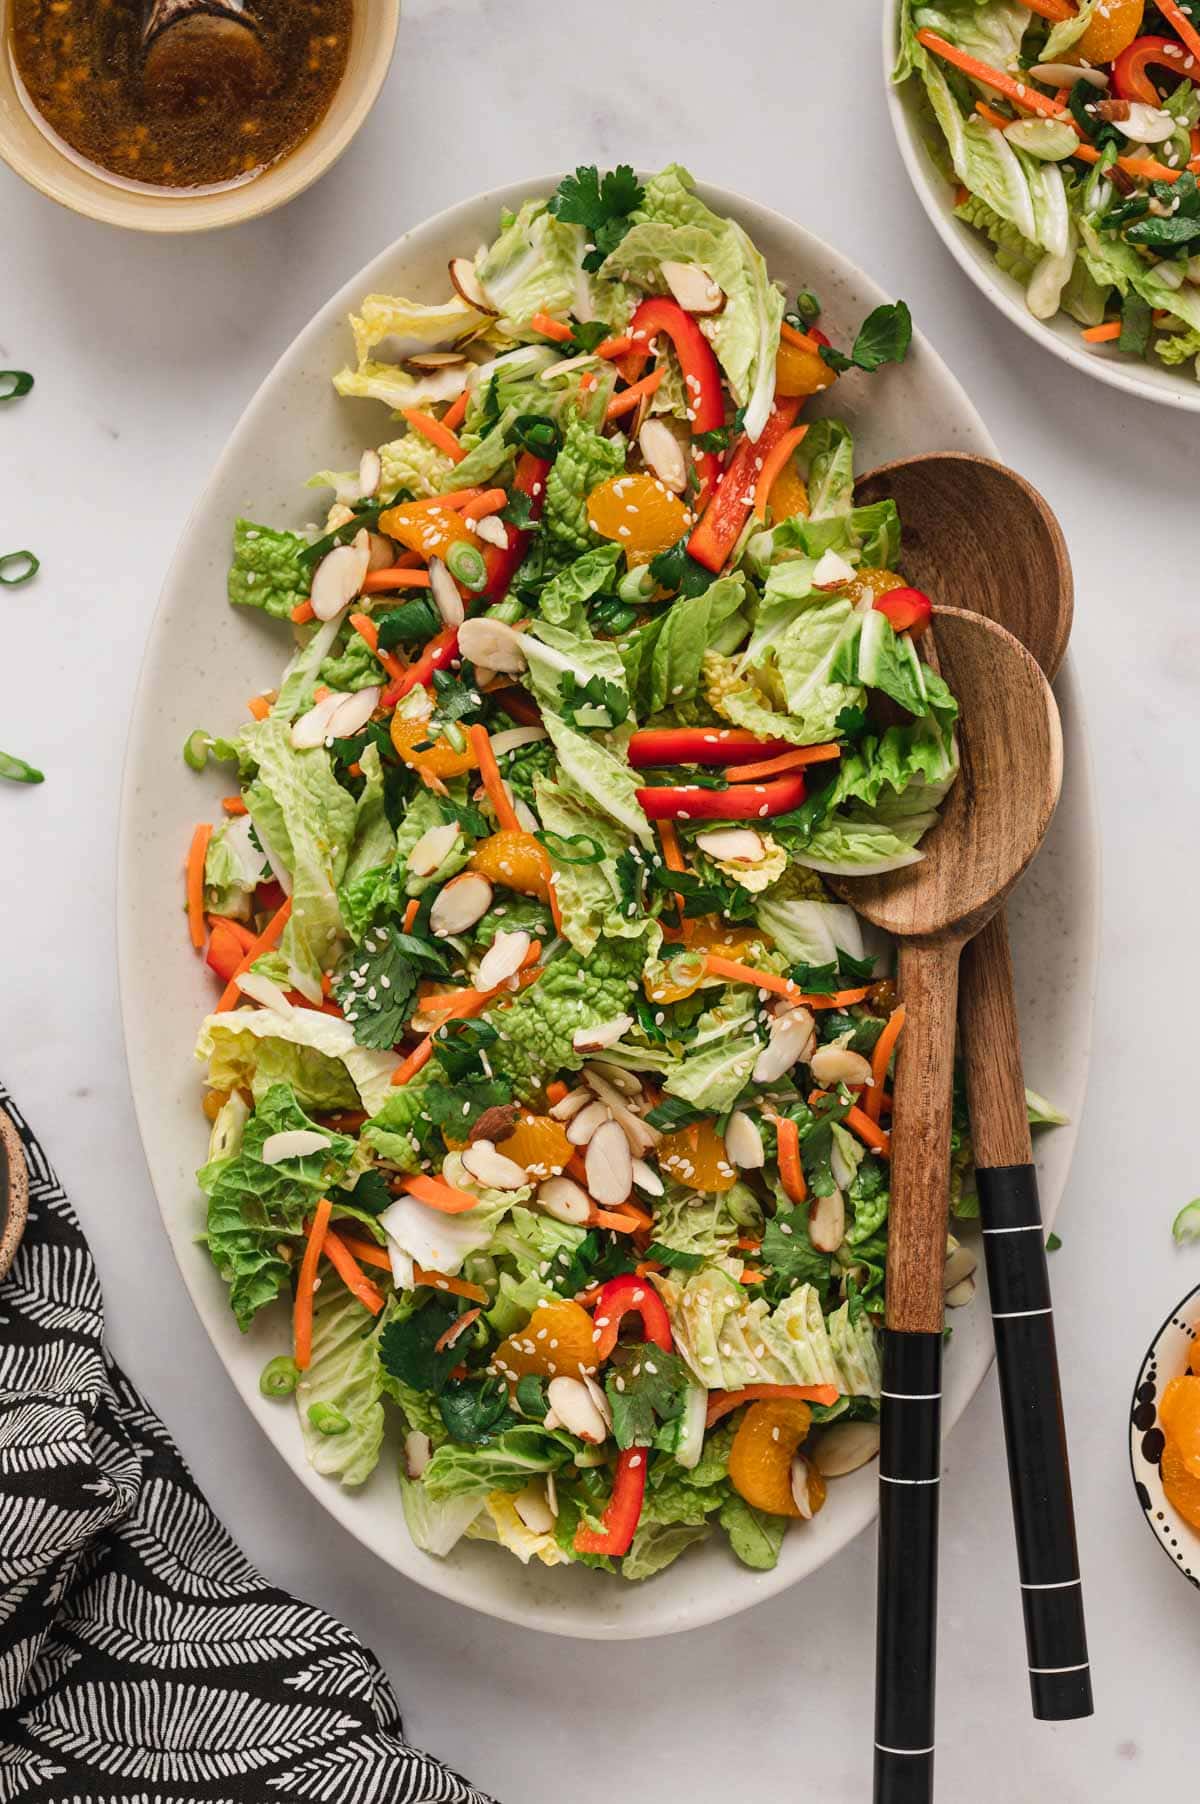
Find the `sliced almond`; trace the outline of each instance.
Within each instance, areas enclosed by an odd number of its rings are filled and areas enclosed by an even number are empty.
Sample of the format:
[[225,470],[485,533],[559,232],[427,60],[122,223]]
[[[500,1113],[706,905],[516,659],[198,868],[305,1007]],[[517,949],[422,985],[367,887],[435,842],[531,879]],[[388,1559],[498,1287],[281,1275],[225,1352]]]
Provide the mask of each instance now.
[[765,1152],[761,1131],[753,1118],[742,1110],[735,1110],[729,1118],[725,1132],[725,1153],[730,1162],[740,1170],[760,1170],[765,1165]]
[[701,265],[665,259],[660,266],[662,275],[675,299],[685,311],[697,314],[712,314],[720,311],[725,305],[725,294]]
[[977,1256],[973,1249],[967,1246],[959,1245],[947,1256],[943,1275],[944,1289],[947,1293],[965,1280],[973,1278],[978,1266]]
[[476,985],[481,990],[493,990],[519,970],[529,950],[531,942],[529,933],[523,930],[499,931],[480,962],[476,976]]
[[653,1149],[658,1139],[658,1133],[632,1110],[624,1096],[591,1066],[584,1071],[585,1080],[621,1126],[629,1142],[631,1151],[635,1157]]
[[315,1130],[300,1129],[283,1131],[269,1135],[262,1145],[260,1156],[262,1162],[268,1165],[275,1165],[286,1159],[307,1157],[328,1150],[332,1143],[328,1135]]
[[395,561],[396,553],[391,541],[376,531],[368,531],[368,574],[379,569],[392,567]]
[[407,365],[419,371],[433,371],[466,364],[468,360],[464,352],[460,350],[422,350],[413,352],[404,360]]
[[593,365],[597,360],[593,352],[556,360],[546,366],[539,374],[540,381],[547,384],[586,366]]
[[612,1411],[605,1391],[596,1379],[588,1375],[584,1375],[583,1381],[597,1409],[609,1430],[613,1427]]
[[530,1182],[524,1168],[498,1151],[492,1142],[481,1138],[471,1142],[460,1154],[463,1167],[476,1181],[487,1188],[508,1191],[522,1189]]
[[599,1445],[607,1438],[607,1425],[584,1382],[577,1378],[561,1376],[551,1379],[547,1387],[547,1400],[551,1410],[566,1431],[588,1444]]
[[459,632],[459,651],[476,666],[483,666],[512,675],[525,671],[526,662],[520,636],[512,627],[501,621],[482,616],[466,620]]
[[[1136,143],[1150,145],[1164,142],[1173,135],[1176,123],[1172,115],[1161,108],[1137,101],[1126,103],[1105,101],[1096,106],[1095,111],[1100,118],[1110,119],[1126,137]],[[1117,111],[1124,106],[1123,115]]]
[[419,1431],[411,1431],[405,1436],[404,1451],[406,1474],[410,1480],[419,1480],[432,1457],[432,1445],[429,1435]]
[[583,1053],[603,1050],[619,1041],[633,1023],[633,1017],[628,1014],[622,1014],[606,1022],[575,1030],[572,1040],[573,1050]]
[[596,1129],[588,1143],[585,1158],[588,1190],[595,1201],[603,1207],[619,1205],[627,1200],[633,1187],[632,1155],[623,1127],[617,1121],[605,1121]]
[[814,1514],[813,1496],[810,1484],[811,1470],[808,1460],[802,1455],[797,1454],[791,1463],[790,1482],[791,1494],[801,1518],[805,1520],[811,1520]]
[[498,514],[484,516],[474,522],[476,534],[486,542],[501,549],[506,549],[508,545],[508,529]]
[[647,1163],[639,1157],[633,1157],[633,1179],[635,1187],[647,1195],[660,1198],[665,1192],[665,1185],[659,1174]]
[[543,727],[531,725],[507,729],[491,735],[490,741],[493,754],[499,758],[526,745],[544,740],[548,737],[547,730]]
[[631,1101],[640,1101],[642,1097],[642,1084],[636,1073],[629,1071],[618,1065],[601,1059],[596,1059],[588,1062],[584,1069],[585,1081],[589,1073],[601,1079]]
[[[334,532],[354,519],[353,509],[343,500],[339,498],[328,510],[325,526],[326,533]],[[338,493],[340,498],[343,494],[350,500],[357,500],[356,485],[353,481],[339,486]]]
[[597,1100],[581,1110],[571,1119],[567,1127],[567,1137],[574,1146],[585,1147],[600,1126],[611,1120],[610,1112],[605,1104]]
[[555,1219],[572,1226],[583,1226],[591,1214],[591,1200],[581,1186],[568,1178],[556,1177],[544,1181],[538,1187],[536,1201],[543,1211]]
[[452,628],[461,626],[465,618],[465,607],[456,582],[442,559],[435,556],[430,558],[428,567],[432,597],[444,625]]
[[839,1189],[847,1190],[853,1182],[856,1169],[844,1153],[836,1137],[832,1137],[829,1149],[830,1167],[834,1182]]
[[699,834],[695,843],[705,854],[717,861],[751,866],[759,864],[766,856],[767,848],[761,836],[755,830],[729,827]]
[[828,1045],[816,1048],[809,1061],[813,1076],[822,1087],[834,1087],[841,1084],[854,1088],[872,1083],[872,1070],[869,1060],[845,1047]]
[[753,1069],[753,1080],[758,1083],[773,1082],[784,1075],[802,1058],[807,1057],[815,1041],[815,1024],[813,1016],[807,1008],[797,1007],[788,1010],[774,1019],[768,1041],[758,1056]]
[[461,833],[461,829],[457,821],[429,828],[417,841],[408,854],[407,868],[414,876],[423,877],[433,875],[452,851]]
[[557,1103],[551,1106],[549,1112],[554,1119],[563,1122],[568,1122],[586,1106],[592,1103],[594,1099],[592,1093],[586,1088],[580,1087],[571,1091]]
[[369,499],[377,493],[382,476],[382,463],[378,451],[368,448],[362,453],[359,469],[359,499]]
[[368,537],[365,529],[357,534],[352,544],[336,546],[321,559],[313,573],[310,595],[314,616],[325,621],[332,619],[358,597],[367,573],[370,557]]
[[817,1251],[829,1254],[835,1253],[841,1245],[845,1237],[845,1207],[842,1192],[835,1187],[828,1195],[815,1198],[808,1205],[808,1229],[810,1242]]
[[533,1480],[521,1491],[515,1494],[512,1499],[514,1509],[524,1526],[533,1534],[544,1535],[554,1532],[555,1516],[549,1505],[544,1484],[539,1480]]
[[643,459],[651,473],[670,491],[677,494],[682,493],[687,485],[687,464],[683,449],[678,440],[665,422],[657,418],[650,418],[642,425],[638,434],[638,445]]
[[430,927],[436,937],[447,937],[464,933],[486,914],[492,903],[494,889],[488,879],[476,872],[465,872],[450,880],[439,892],[433,904],[430,915]]
[[1033,77],[1053,87],[1072,87],[1080,78],[1100,90],[1106,90],[1109,85],[1109,76],[1103,69],[1080,66],[1064,63],[1054,62],[1035,65],[1028,72]]
[[505,788],[513,805],[518,824],[525,833],[532,835],[540,829],[540,822],[528,804],[522,798],[513,798],[510,787],[505,783]]
[[835,551],[827,550],[819,559],[813,572],[812,583],[815,589],[825,592],[840,589],[855,579],[855,569],[848,561]]
[[832,1478],[846,1475],[865,1466],[879,1454],[880,1430],[877,1422],[861,1421],[834,1422],[813,1439],[812,1458],[817,1470],[823,1477]]
[[330,723],[347,698],[343,692],[331,692],[291,724],[290,732],[291,744],[296,749],[311,749],[323,745],[330,732]]
[[976,1287],[974,1276],[963,1279],[944,1293],[944,1300],[947,1307],[954,1308],[962,1307],[970,1303],[974,1298]]
[[451,283],[462,300],[477,312],[496,318],[498,310],[489,302],[476,272],[473,260],[463,257],[450,259],[449,272]]
[[378,706],[382,692],[380,686],[367,686],[342,698],[329,722],[327,730],[329,736],[335,739],[354,737],[366,725]]

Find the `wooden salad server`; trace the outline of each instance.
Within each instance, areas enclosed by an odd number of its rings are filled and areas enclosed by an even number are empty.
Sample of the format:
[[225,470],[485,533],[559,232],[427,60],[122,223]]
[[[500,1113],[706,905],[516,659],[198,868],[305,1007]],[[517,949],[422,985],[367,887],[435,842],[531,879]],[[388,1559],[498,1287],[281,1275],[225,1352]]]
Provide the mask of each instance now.
[[[1027,1115],[1009,942],[1003,912],[996,914],[964,951],[960,980],[959,1033],[966,1078],[1002,1405],[1034,1717],[1062,1721],[1090,1715],[1093,1707],[1068,1456],[1042,1223]],[[1053,681],[1065,655],[1073,617],[1073,577],[1062,530],[1043,498],[1021,477],[995,462],[967,454],[937,453],[891,463],[862,478],[855,498],[862,503],[894,498],[905,527],[905,574],[934,598],[961,601],[1014,633]]]
[[943,1311],[958,964],[963,947],[987,923],[1026,868],[1044,838],[1059,797],[1062,769],[1061,731],[1052,692],[1036,661],[1012,635],[979,615],[938,608],[934,628],[942,672],[961,705],[960,771],[915,864],[882,875],[841,880],[834,885],[862,916],[898,940],[898,990],[908,1012],[897,1055],[894,1088],[880,1449],[880,1511],[876,1671],[875,1804],[930,1804],[933,1783],[937,1549]]

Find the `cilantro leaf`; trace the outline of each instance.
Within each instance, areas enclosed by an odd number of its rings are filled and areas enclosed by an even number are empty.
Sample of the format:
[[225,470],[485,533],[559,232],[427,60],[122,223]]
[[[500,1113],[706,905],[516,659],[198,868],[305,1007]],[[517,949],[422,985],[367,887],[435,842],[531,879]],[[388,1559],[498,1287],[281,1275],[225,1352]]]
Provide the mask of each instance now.
[[[570,725],[614,728],[626,720],[630,710],[629,696],[622,687],[598,675],[594,675],[581,684],[573,671],[566,671],[560,678],[561,715]],[[577,717],[579,711],[585,707],[599,710],[607,716],[604,722],[580,722]]]
[[377,1216],[395,1200],[394,1196],[381,1172],[373,1168],[362,1172],[353,1188],[340,1187],[331,1195],[336,1208],[339,1198],[344,1200],[345,1205],[367,1215]]
[[[760,1258],[780,1282],[778,1288],[780,1297],[787,1294],[800,1283],[812,1283],[822,1296],[828,1288],[831,1280],[832,1258],[812,1247],[808,1230],[807,1209],[781,1209],[767,1221],[763,1234]],[[773,1286],[768,1288],[770,1300],[776,1300]]]
[[849,356],[828,345],[820,345],[820,355],[827,365],[840,373],[855,367],[871,373],[887,363],[903,362],[911,343],[912,323],[910,310],[904,301],[879,306],[869,315],[860,328]]
[[428,971],[446,972],[445,955],[432,943],[381,924],[368,929],[359,947],[335,981],[335,995],[353,1029],[357,1044],[381,1050],[391,1049],[403,1035],[420,973]]
[[458,1308],[439,1299],[431,1301],[404,1320],[390,1322],[384,1329],[379,1342],[379,1360],[385,1371],[417,1391],[439,1393],[447,1382],[450,1372],[462,1359],[461,1346],[452,1345],[438,1352],[436,1344],[454,1324],[459,1314]]
[[510,493],[510,499],[505,508],[501,510],[500,517],[504,522],[522,531],[534,532],[539,530],[539,522],[532,516],[532,499],[522,491],[514,489]]
[[483,1073],[482,1057],[487,1047],[495,1043],[498,1038],[497,1030],[484,1020],[465,1018],[451,1021],[435,1033],[435,1044],[438,1060],[451,1082],[457,1086],[467,1077]]
[[483,1445],[509,1428],[517,1426],[521,1419],[510,1409],[507,1388],[500,1380],[485,1377],[482,1383],[455,1382],[448,1385],[438,1398],[438,1406],[447,1430],[456,1442],[471,1445]]
[[835,733],[851,741],[855,741],[863,736],[868,726],[868,719],[866,713],[862,708],[853,705],[842,708],[835,720]]
[[659,1423],[677,1420],[683,1411],[686,1392],[690,1381],[687,1369],[679,1356],[662,1350],[652,1343],[617,1345],[610,1362],[605,1387],[613,1418],[613,1431],[619,1447],[626,1448],[636,1444],[651,1446]]
[[443,623],[431,602],[423,597],[418,597],[376,616],[380,650],[392,650],[399,644],[427,640],[440,631]]
[[672,1132],[691,1125],[706,1118],[712,1111],[697,1108],[682,1099],[669,1095],[664,1095],[662,1101],[647,1113],[645,1118],[648,1125],[663,1132]]
[[460,1141],[467,1137],[475,1124],[488,1109],[505,1105],[513,1099],[510,1086],[499,1078],[459,1079],[452,1088],[431,1085],[424,1100],[425,1113],[434,1125],[451,1129],[455,1140]]
[[689,555],[686,537],[650,560],[648,568],[651,576],[661,587],[686,598],[693,598],[702,594],[717,580],[714,574]]
[[573,174],[563,178],[548,204],[549,213],[565,222],[579,224],[587,230],[594,246],[583,259],[584,270],[595,271],[622,240],[631,223],[629,217],[642,202],[644,191],[631,166],[623,164],[601,176],[595,166],[578,166]]
[[612,335],[611,328],[601,321],[582,322],[572,319],[571,326],[572,338],[568,341],[564,341],[563,349],[574,354],[591,354],[604,340]]

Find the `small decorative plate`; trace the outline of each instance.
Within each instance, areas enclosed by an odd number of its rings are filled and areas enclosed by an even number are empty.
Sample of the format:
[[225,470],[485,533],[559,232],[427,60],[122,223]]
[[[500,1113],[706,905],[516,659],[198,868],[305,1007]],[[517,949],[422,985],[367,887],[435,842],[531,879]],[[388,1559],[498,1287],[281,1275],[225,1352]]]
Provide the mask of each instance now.
[[1160,1467],[1165,1435],[1158,1424],[1157,1405],[1162,1389],[1171,1378],[1190,1372],[1200,1374],[1200,1285],[1180,1302],[1159,1329],[1143,1361],[1133,1395],[1130,1416],[1130,1457],[1135,1489],[1149,1527],[1173,1563],[1179,1568],[1195,1587],[1200,1588],[1200,1534],[1174,1509],[1164,1493]]

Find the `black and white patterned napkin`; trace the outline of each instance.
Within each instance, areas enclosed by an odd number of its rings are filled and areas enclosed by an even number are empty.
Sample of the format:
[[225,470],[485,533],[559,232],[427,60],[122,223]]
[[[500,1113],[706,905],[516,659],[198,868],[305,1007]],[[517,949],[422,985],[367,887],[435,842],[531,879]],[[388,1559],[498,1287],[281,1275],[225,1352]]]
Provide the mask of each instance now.
[[358,1804],[491,1804],[484,1794],[405,1741],[394,1695],[374,1656],[341,1624],[264,1581],[211,1512],[165,1428],[112,1361],[103,1344],[103,1309],[97,1275],[78,1222],[40,1147],[0,1086],[0,1099],[23,1138],[31,1176],[28,1228],[12,1269],[0,1286],[0,1804]]

